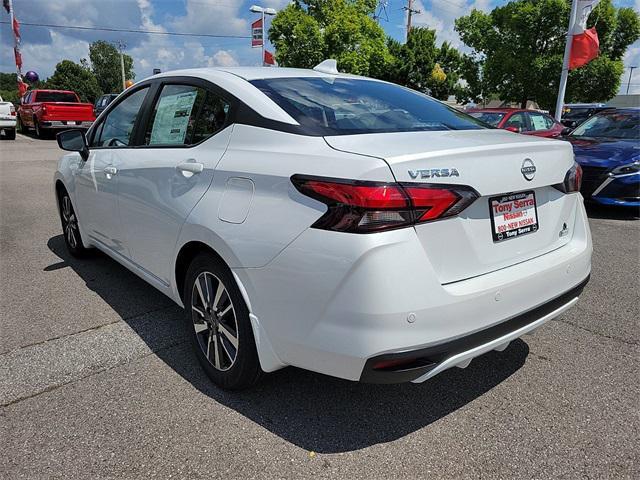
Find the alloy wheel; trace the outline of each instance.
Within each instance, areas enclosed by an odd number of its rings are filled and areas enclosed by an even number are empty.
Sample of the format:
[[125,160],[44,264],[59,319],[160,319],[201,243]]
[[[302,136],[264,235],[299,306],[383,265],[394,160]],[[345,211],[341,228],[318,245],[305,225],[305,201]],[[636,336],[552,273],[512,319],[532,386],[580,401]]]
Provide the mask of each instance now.
[[200,348],[211,365],[219,371],[229,370],[235,363],[238,351],[239,332],[235,309],[228,291],[221,280],[211,272],[205,271],[197,276],[193,286],[191,298],[191,315],[195,332]]
[[78,246],[79,233],[77,219],[68,195],[64,195],[62,202],[62,218],[64,235],[70,247],[74,249]]

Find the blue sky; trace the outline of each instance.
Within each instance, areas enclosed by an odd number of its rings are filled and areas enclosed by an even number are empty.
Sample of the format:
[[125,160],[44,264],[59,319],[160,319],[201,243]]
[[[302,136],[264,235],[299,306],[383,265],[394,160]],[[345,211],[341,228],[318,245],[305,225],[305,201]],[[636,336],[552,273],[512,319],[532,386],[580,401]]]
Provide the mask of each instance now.
[[[36,23],[182,32],[205,34],[248,35],[251,21],[258,17],[248,9],[253,4],[281,9],[291,0],[18,0],[14,0],[14,10],[22,23]],[[251,49],[249,39],[190,37],[180,37],[126,33],[71,30],[22,26],[24,71],[35,70],[44,78],[52,73],[57,62],[64,58],[76,61],[88,56],[88,44],[93,40],[125,41],[128,53],[133,56],[137,78],[141,79],[151,74],[154,67],[164,70],[201,66],[257,65],[260,61],[260,49]],[[415,0],[414,7],[422,12],[414,16],[414,25],[437,29],[439,41],[446,40],[464,49],[453,29],[453,21],[475,8],[487,11],[507,0]],[[386,16],[380,19],[381,25],[390,36],[403,40],[405,33],[406,15],[402,8],[406,0],[386,0]],[[0,36],[0,71],[14,71],[11,34],[8,25],[3,24]],[[626,65],[640,66],[640,40],[629,48],[625,61]],[[634,71],[631,90],[640,94],[640,69]],[[616,6],[630,6],[640,10],[640,0],[616,0]],[[9,19],[3,9],[0,15],[3,21]],[[625,88],[628,75],[627,69],[622,80]]]

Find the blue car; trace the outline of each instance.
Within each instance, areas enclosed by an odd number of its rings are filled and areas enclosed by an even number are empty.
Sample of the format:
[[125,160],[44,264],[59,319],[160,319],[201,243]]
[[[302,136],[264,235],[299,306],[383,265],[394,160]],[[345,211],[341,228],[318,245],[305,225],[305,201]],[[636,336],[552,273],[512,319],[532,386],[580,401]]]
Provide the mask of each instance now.
[[580,125],[569,135],[564,138],[572,143],[576,160],[582,166],[583,174],[581,192],[585,200],[605,205],[615,205],[640,208],[640,108],[620,108],[606,110],[593,116]]

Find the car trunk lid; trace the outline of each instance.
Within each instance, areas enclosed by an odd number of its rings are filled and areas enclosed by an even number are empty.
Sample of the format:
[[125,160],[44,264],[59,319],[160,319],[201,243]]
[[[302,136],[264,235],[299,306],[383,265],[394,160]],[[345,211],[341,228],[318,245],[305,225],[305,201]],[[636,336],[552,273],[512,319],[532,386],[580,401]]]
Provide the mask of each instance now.
[[[567,172],[573,164],[572,146],[565,142],[520,135],[492,129],[457,131],[392,133],[325,137],[328,144],[338,150],[381,158],[386,161],[398,182],[465,185],[475,188],[480,197],[457,216],[432,222],[420,224],[414,227],[441,283],[449,283],[480,275],[528,260],[558,248],[568,242],[573,225],[578,195],[566,195],[552,186],[562,183]],[[506,211],[495,212],[492,220],[490,200],[494,199],[494,209],[498,202],[506,208],[530,200],[535,196],[535,209],[522,207],[529,216],[535,216],[536,222],[535,229],[516,236],[497,238],[496,225],[513,226],[511,220],[518,222],[524,219],[516,217],[504,219]]]

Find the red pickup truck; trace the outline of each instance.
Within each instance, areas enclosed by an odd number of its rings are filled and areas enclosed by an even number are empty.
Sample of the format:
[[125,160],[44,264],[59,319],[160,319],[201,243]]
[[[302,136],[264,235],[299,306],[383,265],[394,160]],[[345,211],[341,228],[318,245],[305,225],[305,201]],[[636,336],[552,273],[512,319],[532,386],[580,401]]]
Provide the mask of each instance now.
[[73,91],[37,89],[28,92],[22,97],[18,110],[17,120],[19,130],[24,133],[31,127],[35,130],[36,136],[42,138],[51,130],[58,129],[81,128],[85,129],[90,127],[95,119],[92,103],[81,103],[77,94]]

